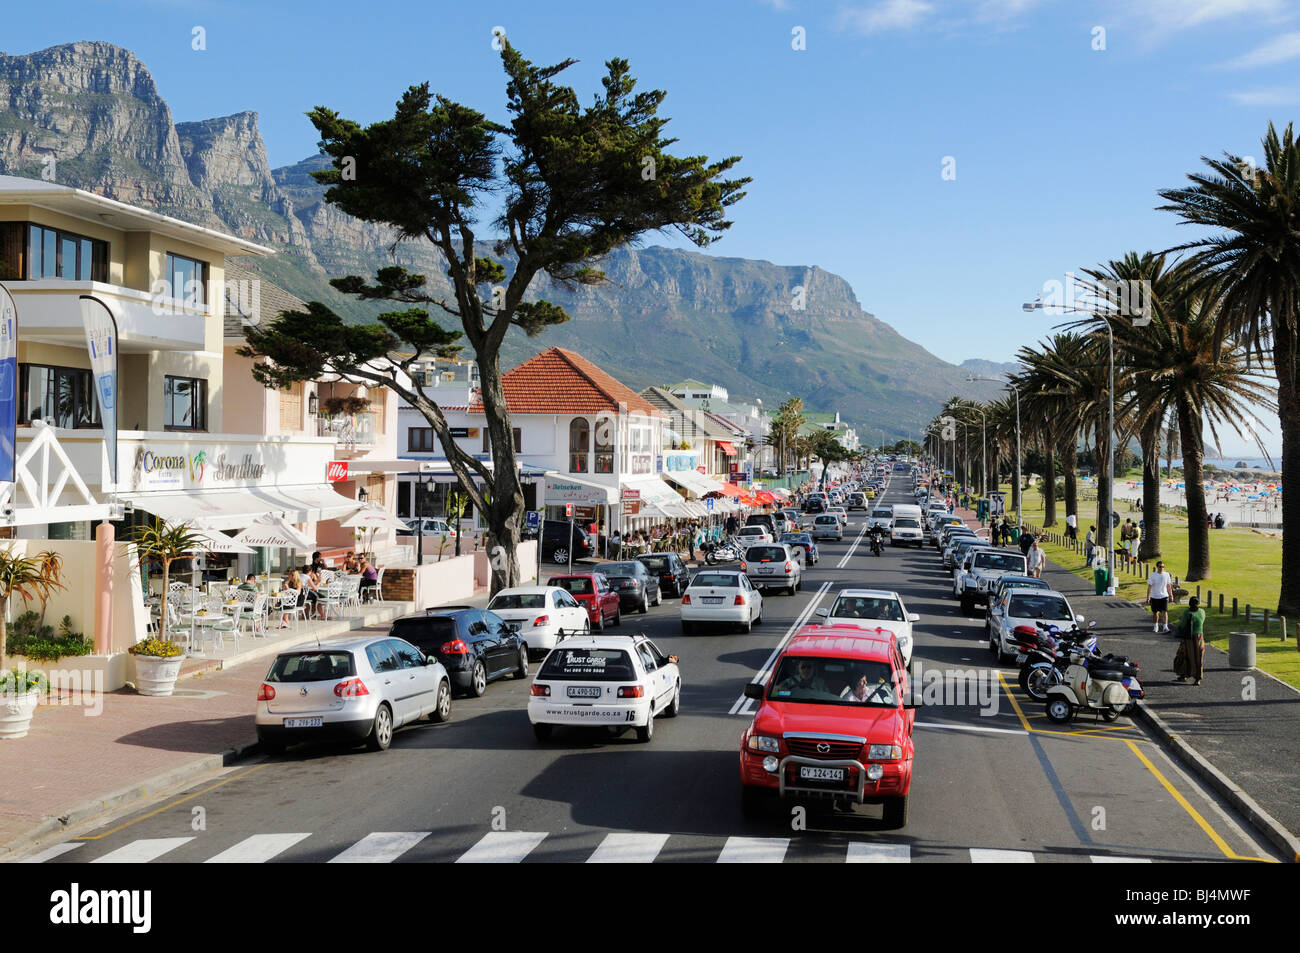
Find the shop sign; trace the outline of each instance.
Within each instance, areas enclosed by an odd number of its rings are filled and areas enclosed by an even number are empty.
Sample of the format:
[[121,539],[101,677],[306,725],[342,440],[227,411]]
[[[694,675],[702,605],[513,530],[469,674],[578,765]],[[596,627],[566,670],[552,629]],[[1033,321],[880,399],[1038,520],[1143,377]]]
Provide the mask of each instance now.
[[348,461],[332,461],[327,464],[327,470],[326,477],[328,482],[335,482],[346,481],[348,478],[348,470],[349,466]]

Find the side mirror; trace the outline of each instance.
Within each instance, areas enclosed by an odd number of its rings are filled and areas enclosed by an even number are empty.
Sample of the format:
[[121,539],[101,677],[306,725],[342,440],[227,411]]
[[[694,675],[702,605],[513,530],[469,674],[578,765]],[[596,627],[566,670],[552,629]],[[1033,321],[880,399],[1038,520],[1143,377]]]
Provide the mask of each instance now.
[[1090,629],[1096,627],[1097,623],[1095,620],[1088,623],[1087,628]]
[[919,622],[921,618],[918,613],[907,613],[907,621],[912,623]]
[[761,683],[751,682],[745,685],[743,693],[745,697],[761,701],[763,699],[764,687]]
[[817,616],[825,618],[829,617],[829,608],[820,608],[815,611],[815,613]]

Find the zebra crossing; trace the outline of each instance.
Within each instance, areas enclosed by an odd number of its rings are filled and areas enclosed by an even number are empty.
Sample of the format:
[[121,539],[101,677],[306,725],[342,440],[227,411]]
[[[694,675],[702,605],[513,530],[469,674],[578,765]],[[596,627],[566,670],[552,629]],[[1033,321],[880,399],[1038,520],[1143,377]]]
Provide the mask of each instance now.
[[[855,841],[843,846],[842,863],[911,863],[919,859],[942,862],[997,863],[1036,863],[1039,859],[1032,851],[989,848],[933,848],[902,843]],[[94,841],[69,841],[48,847],[19,861],[23,863],[74,862],[137,864],[169,859],[168,855],[197,839],[192,836],[136,839],[96,855]],[[657,833],[609,832],[586,858],[585,863],[644,863],[674,859],[670,844],[690,853],[688,860],[703,860],[700,848],[701,836]],[[328,863],[390,863],[400,860],[447,859],[422,857],[419,849],[432,831],[372,832],[329,858]],[[548,832],[491,831],[454,857],[455,863],[519,863],[529,859],[548,859],[539,849],[548,840]],[[783,863],[797,859],[811,841],[777,837],[727,836],[713,859],[718,863]],[[275,860],[295,860],[293,849],[313,836],[310,832],[253,834],[201,861],[205,863],[264,863]],[[1116,854],[1055,855],[1052,859],[1099,863],[1152,863],[1152,858]],[[826,844],[816,846],[817,860],[833,860]]]

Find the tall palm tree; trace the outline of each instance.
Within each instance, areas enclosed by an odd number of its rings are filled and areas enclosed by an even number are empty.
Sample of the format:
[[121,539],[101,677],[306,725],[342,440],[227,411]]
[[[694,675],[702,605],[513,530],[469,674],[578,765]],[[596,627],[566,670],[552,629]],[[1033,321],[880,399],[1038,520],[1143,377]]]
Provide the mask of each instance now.
[[1181,245],[1177,250],[1192,250],[1191,264],[1199,279],[1219,285],[1225,318],[1219,334],[1233,336],[1261,351],[1266,341],[1271,342],[1281,424],[1283,485],[1292,491],[1283,495],[1283,545],[1278,614],[1293,617],[1300,615],[1300,495],[1300,383],[1296,378],[1300,361],[1300,146],[1289,123],[1280,137],[1271,121],[1263,141],[1263,166],[1258,168],[1232,153],[1219,160],[1202,157],[1210,171],[1189,175],[1190,187],[1162,191],[1159,195],[1169,203],[1158,209],[1172,211],[1186,222],[1216,229],[1216,234]]
[[1066,514],[1078,515],[1078,487],[1077,478],[1078,446],[1082,421],[1079,411],[1081,398],[1071,390],[1070,384],[1077,379],[1076,370],[1083,361],[1088,345],[1081,335],[1059,331],[1033,347],[1021,348],[1016,359],[1026,368],[1020,377],[1023,416],[1041,420],[1055,431],[1055,448],[1060,453],[1065,492],[1064,503]]

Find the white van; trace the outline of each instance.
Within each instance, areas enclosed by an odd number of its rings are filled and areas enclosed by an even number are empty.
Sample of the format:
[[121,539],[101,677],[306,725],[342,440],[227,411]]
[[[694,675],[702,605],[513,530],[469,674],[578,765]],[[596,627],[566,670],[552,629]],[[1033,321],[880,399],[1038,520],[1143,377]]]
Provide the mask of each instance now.
[[890,533],[890,546],[905,545],[914,545],[921,549],[924,544],[924,527],[921,507],[911,504],[895,504],[892,508],[892,517]]

